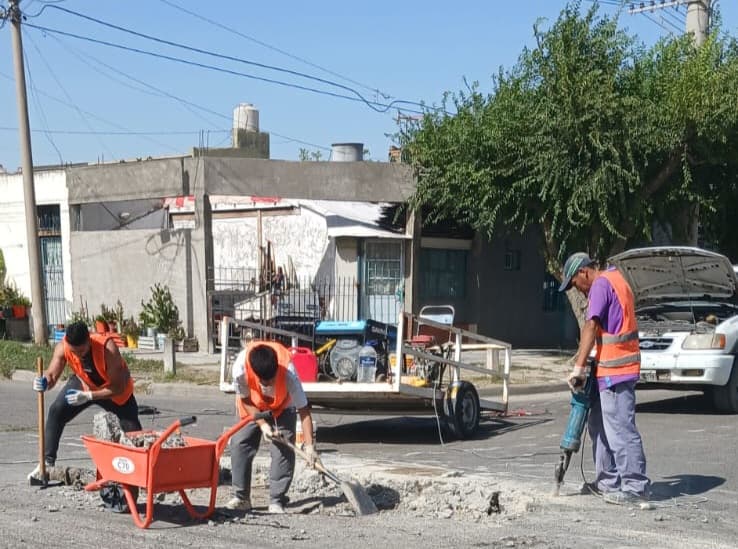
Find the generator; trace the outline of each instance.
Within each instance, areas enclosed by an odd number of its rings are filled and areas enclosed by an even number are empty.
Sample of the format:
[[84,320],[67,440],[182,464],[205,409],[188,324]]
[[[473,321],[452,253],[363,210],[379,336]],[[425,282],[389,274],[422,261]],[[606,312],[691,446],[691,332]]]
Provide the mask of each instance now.
[[326,375],[345,381],[355,381],[357,376],[360,352],[362,347],[367,344],[371,345],[377,353],[377,380],[386,378],[389,360],[389,354],[396,344],[397,336],[397,330],[395,326],[372,320],[358,320],[356,321],[322,321],[317,324],[315,331],[316,346],[335,340],[326,360],[323,361],[323,370]]

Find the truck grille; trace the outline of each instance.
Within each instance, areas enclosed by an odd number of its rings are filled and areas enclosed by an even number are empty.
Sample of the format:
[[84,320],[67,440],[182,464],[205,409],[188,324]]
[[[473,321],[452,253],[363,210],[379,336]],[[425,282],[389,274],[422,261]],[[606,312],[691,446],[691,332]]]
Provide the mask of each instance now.
[[659,338],[643,338],[639,340],[639,349],[646,351],[662,351],[668,349],[671,345],[673,341],[673,338],[665,338],[661,337]]

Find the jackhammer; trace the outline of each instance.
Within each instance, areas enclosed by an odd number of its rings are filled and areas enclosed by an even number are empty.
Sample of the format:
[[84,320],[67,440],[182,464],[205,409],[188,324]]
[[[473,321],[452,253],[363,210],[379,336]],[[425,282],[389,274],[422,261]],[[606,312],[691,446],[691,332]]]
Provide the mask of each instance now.
[[594,375],[594,361],[589,359],[587,365],[587,375],[583,383],[573,389],[570,402],[571,408],[566,428],[560,443],[561,454],[559,462],[555,468],[555,483],[554,495],[558,497],[564,477],[569,466],[572,454],[578,452],[581,446],[583,432],[586,425],[591,403],[591,395],[596,381]]

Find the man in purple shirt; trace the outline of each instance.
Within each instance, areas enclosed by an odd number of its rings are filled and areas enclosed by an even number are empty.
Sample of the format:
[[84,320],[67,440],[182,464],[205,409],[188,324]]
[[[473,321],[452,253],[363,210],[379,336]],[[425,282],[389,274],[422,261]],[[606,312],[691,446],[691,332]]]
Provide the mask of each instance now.
[[[589,487],[594,493],[601,494],[606,502],[617,504],[628,504],[649,499],[650,481],[646,475],[646,461],[641,438],[635,423],[635,387],[639,377],[638,373],[618,373],[618,367],[605,367],[604,362],[596,367],[608,375],[597,372],[598,391],[592,393],[588,424],[597,477]],[[630,344],[637,338],[633,295],[621,274],[613,267],[601,272],[586,253],[578,252],[569,257],[564,265],[563,280],[559,290],[566,291],[573,287],[588,297],[588,308],[586,318],[581,330],[579,347],[574,368],[568,379],[573,391],[583,385],[587,374],[585,365],[596,340],[601,347],[604,336]],[[640,360],[636,348],[632,358],[624,359],[637,365]],[[626,316],[625,306],[630,324],[622,325]],[[613,283],[621,289],[619,298]]]

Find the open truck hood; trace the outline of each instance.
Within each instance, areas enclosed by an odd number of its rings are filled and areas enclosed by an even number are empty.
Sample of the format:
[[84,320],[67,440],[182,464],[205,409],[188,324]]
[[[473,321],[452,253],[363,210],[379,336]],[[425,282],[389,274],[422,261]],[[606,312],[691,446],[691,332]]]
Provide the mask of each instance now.
[[697,248],[687,247],[650,247],[628,250],[610,258],[609,263],[617,267],[629,283],[633,291],[637,304],[694,299],[729,299],[735,294],[737,278],[731,263],[724,255]]

